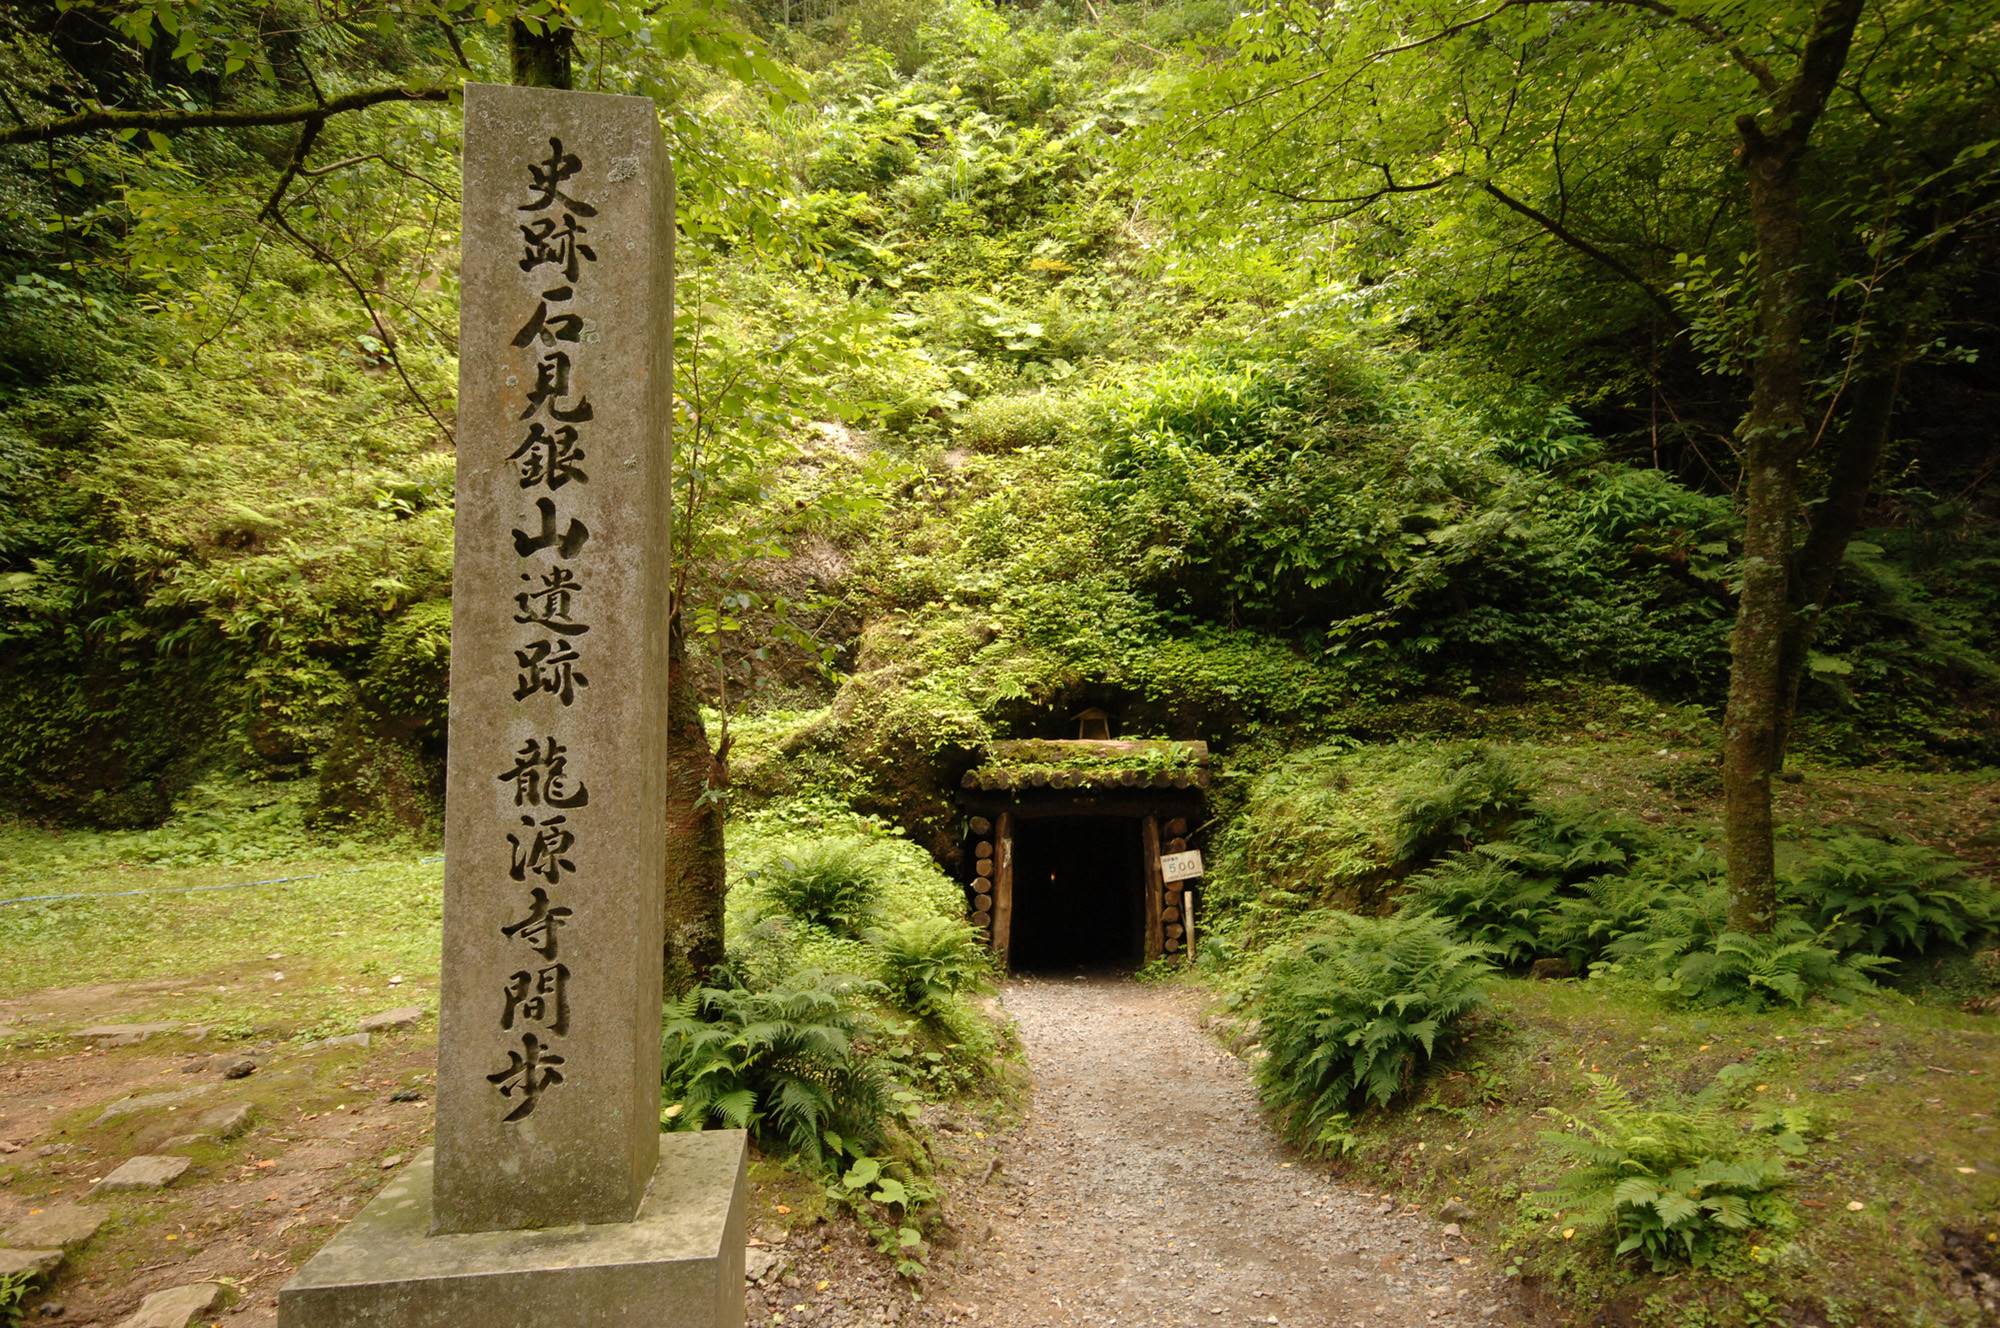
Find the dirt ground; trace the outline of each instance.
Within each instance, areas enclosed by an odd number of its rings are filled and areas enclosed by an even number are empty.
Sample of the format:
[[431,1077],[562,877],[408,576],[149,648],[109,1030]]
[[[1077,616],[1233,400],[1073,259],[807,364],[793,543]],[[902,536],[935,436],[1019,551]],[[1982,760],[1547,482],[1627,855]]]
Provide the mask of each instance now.
[[1508,1285],[1440,1221],[1405,1208],[1393,1199],[1340,1185],[1283,1146],[1263,1121],[1245,1067],[1202,1032],[1190,993],[1113,978],[1018,980],[1004,991],[1034,1078],[1033,1104],[1022,1126],[992,1142],[999,1162],[983,1180],[975,1172],[950,1198],[952,1233],[943,1239],[921,1304],[869,1272],[851,1239],[817,1245],[802,1232],[791,1243],[806,1245],[767,1286],[751,1288],[751,1324],[985,1324],[1016,1328],[1178,1328],[1254,1324],[1338,1328],[1531,1323]]
[[[1442,1223],[1381,1196],[1344,1187],[1284,1149],[1260,1117],[1245,1067],[1203,1034],[1191,994],[1109,978],[1014,981],[1003,1002],[1017,1023],[1034,1081],[1033,1102],[1020,1126],[991,1136],[967,1119],[943,1120],[942,1148],[960,1167],[924,1283],[902,1282],[845,1222],[785,1229],[770,1193],[755,1198],[748,1312],[751,1324],[1047,1326],[1334,1325],[1526,1324],[1506,1284]],[[78,1202],[107,1215],[105,1228],[73,1258],[28,1323],[115,1325],[149,1292],[197,1281],[223,1281],[231,1301],[214,1320],[231,1328],[271,1328],[279,1286],[429,1136],[433,1033],[428,1023],[360,1047],[226,1042],[198,1028],[157,1033],[131,1046],[92,1046],[50,1034],[0,1066],[0,1231],[39,1208]],[[196,1164],[168,1191],[89,1197],[90,1185],[129,1155],[167,1146],[200,1114],[239,1102],[253,1106],[250,1128],[238,1137],[172,1145]],[[21,1030],[106,1017],[138,993],[112,986],[45,992],[0,1006],[0,1023]],[[173,1093],[182,1099],[106,1120],[104,1108],[132,1096]],[[257,1068],[238,1080],[223,1072],[247,1055]]]

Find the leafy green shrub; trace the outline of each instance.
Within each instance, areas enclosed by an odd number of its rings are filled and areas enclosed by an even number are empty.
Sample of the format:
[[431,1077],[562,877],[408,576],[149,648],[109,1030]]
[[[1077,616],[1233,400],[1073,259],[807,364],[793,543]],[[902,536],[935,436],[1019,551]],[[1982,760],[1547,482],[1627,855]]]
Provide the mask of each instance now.
[[1910,957],[1970,944],[2000,921],[2000,892],[1968,875],[1963,863],[1924,847],[1848,834],[1826,841],[1823,856],[1783,884],[1780,897],[1793,906],[1839,950],[1851,954]]
[[1398,860],[1413,861],[1427,856],[1451,840],[1469,840],[1500,816],[1523,806],[1531,792],[1531,782],[1525,770],[1509,756],[1481,745],[1448,771],[1444,778],[1405,797],[1399,810],[1393,850]]
[[879,989],[859,979],[807,972],[794,975],[788,984],[764,990],[705,986],[669,1007],[663,1033],[663,1086],[669,1120],[678,1128],[704,1128],[714,1123],[748,1130],[766,1152],[795,1155],[817,1170],[848,1147],[875,1148],[884,1136],[891,1093],[879,1066],[860,1045],[881,1036],[881,1028],[862,1003]]
[[1461,852],[1414,878],[1401,906],[1404,911],[1430,913],[1449,920],[1460,935],[1478,945],[1507,967],[1521,967],[1548,951],[1544,938],[1558,904],[1559,881],[1551,877],[1525,875],[1509,862],[1483,851]]
[[865,838],[843,836],[806,841],[761,869],[753,876],[753,888],[765,901],[797,921],[843,935],[857,935],[874,916],[879,894],[877,845]]
[[910,916],[871,933],[868,939],[879,958],[885,986],[893,1000],[903,1009],[923,1017],[938,1017],[951,997],[982,979],[992,969],[987,953],[970,924],[957,918],[934,916]]
[[1505,964],[1522,967],[1537,956],[1563,955],[1579,970],[1596,957],[1608,938],[1640,925],[1665,888],[1656,880],[1635,888],[1623,875],[1646,846],[1646,836],[1635,823],[1577,800],[1535,810],[1511,827],[1506,838],[1457,853],[1414,879],[1402,908],[1433,913],[1453,921],[1462,936],[1488,947]]
[[1603,1230],[1616,1240],[1615,1253],[1641,1255],[1659,1272],[1681,1265],[1705,1266],[1735,1236],[1754,1227],[1781,1228],[1789,1224],[1789,1211],[1775,1192],[1785,1184],[1784,1162],[1758,1150],[1740,1130],[1710,1103],[1696,1102],[1689,1110],[1640,1109],[1609,1076],[1591,1075],[1591,1119],[1567,1118],[1573,1133],[1549,1132],[1543,1137],[1552,1147],[1580,1162],[1548,1195],[1569,1210],[1577,1228]]
[[1724,929],[1707,942],[1683,953],[1655,982],[1655,988],[1683,1002],[1697,1006],[1726,1007],[1757,1011],[1776,1003],[1800,1006],[1815,995],[1844,1001],[1874,989],[1873,978],[1894,961],[1873,956],[1842,953],[1828,936],[1795,916],[1781,915],[1770,933],[1758,936]]
[[1278,1111],[1295,1137],[1310,1146],[1323,1145],[1344,1129],[1350,1107],[1385,1104],[1409,1086],[1425,1063],[1450,1047],[1460,1018],[1484,1000],[1484,983],[1491,970],[1482,949],[1455,936],[1447,923],[1425,914],[1376,919],[1339,915],[1327,928],[1271,963],[1259,993],[1260,1024],[1267,1055],[1258,1068],[1259,1086],[1267,1105]]
[[32,1283],[31,1274],[24,1272],[0,1276],[0,1328],[15,1328],[23,1322],[25,1300]]

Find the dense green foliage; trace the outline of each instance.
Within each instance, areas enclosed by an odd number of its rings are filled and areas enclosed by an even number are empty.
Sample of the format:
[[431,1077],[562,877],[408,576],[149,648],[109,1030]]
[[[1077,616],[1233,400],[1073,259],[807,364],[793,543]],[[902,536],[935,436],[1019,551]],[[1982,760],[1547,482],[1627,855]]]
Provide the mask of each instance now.
[[1481,948],[1459,941],[1444,922],[1420,915],[1375,919],[1340,914],[1273,963],[1264,976],[1258,1006],[1265,1055],[1258,1066],[1258,1081],[1267,1103],[1282,1116],[1294,1137],[1307,1144],[1328,1145],[1345,1133],[1348,1111],[1366,1105],[1385,1106],[1409,1087],[1428,1062],[1449,1050],[1458,1037],[1461,1018],[1481,1002],[1483,982],[1490,970]]
[[815,1166],[826,1160],[829,1133],[865,1147],[881,1144],[889,1090],[879,1065],[856,1043],[881,1034],[864,1009],[867,991],[856,981],[807,971],[786,984],[763,989],[703,988],[670,1010],[663,1038],[663,1080],[670,1110],[696,1128],[711,1124],[749,1130],[767,1151],[797,1154]]
[[1641,1108],[1608,1076],[1594,1076],[1589,1116],[1568,1118],[1569,1132],[1548,1134],[1550,1142],[1579,1163],[1548,1198],[1563,1205],[1578,1229],[1608,1232],[1619,1255],[1636,1254],[1661,1272],[1681,1263],[1701,1267],[1715,1259],[1720,1246],[1755,1228],[1782,1231],[1791,1224],[1791,1213],[1775,1193],[1786,1183],[1784,1161],[1710,1103],[1699,1099],[1687,1109]]

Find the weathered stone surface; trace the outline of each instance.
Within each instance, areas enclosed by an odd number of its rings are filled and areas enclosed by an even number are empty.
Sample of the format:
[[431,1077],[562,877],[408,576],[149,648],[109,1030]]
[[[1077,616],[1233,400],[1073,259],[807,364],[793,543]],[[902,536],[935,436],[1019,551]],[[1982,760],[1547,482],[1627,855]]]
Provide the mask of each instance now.
[[633,1222],[536,1230],[433,1235],[430,1155],[422,1155],[307,1264],[279,1295],[280,1328],[460,1328],[467,1323],[492,1328],[740,1328],[744,1321],[744,1265],[747,1182],[745,1136],[737,1131],[673,1134],[660,1139],[658,1172]]
[[213,1085],[198,1084],[186,1088],[151,1094],[133,1096],[118,1100],[105,1108],[94,1124],[101,1126],[131,1115],[148,1112],[174,1110],[209,1093]]
[[370,1033],[364,1031],[351,1034],[325,1039],[307,1044],[307,1050],[353,1047],[366,1048],[371,1045],[372,1037]]
[[221,1302],[222,1287],[214,1283],[198,1283],[147,1295],[137,1312],[120,1322],[117,1328],[187,1328],[198,1317],[214,1309]]
[[1567,959],[1559,957],[1545,957],[1534,960],[1530,970],[1530,976],[1535,979],[1546,980],[1566,979],[1574,976],[1574,968]]
[[361,1032],[370,1033],[407,1028],[416,1025],[423,1017],[423,1010],[418,1007],[400,1007],[362,1018],[357,1026]]
[[218,1058],[219,1063],[217,1067],[222,1077],[231,1080],[239,1079],[249,1076],[259,1068],[258,1062],[253,1058],[242,1056]]
[[97,1210],[73,1204],[56,1204],[39,1211],[32,1211],[10,1224],[5,1231],[8,1239],[14,1245],[31,1248],[50,1248],[71,1251],[85,1244],[102,1226],[106,1216]]
[[134,1045],[154,1035],[178,1032],[182,1026],[174,1023],[126,1023],[95,1026],[79,1030],[75,1037],[108,1046],[123,1046]]
[[93,1191],[116,1192],[158,1189],[170,1185],[182,1175],[192,1163],[189,1158],[167,1155],[142,1155],[130,1159],[96,1184]]
[[65,1252],[59,1248],[0,1248],[0,1280],[26,1274],[31,1282],[41,1283],[53,1274],[63,1261]]
[[254,1116],[254,1109],[249,1103],[236,1103],[218,1107],[204,1113],[195,1120],[196,1129],[200,1134],[223,1140],[233,1139],[247,1130]]
[[459,396],[444,925],[435,1172],[437,1230],[458,1233],[630,1219],[654,1174],[658,1146],[659,984],[665,842],[666,628],[671,495],[672,183],[654,104],[648,99],[471,84],[465,88]]

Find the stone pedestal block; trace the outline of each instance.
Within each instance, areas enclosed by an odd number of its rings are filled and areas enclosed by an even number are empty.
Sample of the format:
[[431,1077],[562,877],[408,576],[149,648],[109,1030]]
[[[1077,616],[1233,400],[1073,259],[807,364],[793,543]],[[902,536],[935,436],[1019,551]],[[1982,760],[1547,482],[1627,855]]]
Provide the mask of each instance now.
[[630,1222],[432,1236],[432,1158],[426,1151],[303,1268],[280,1294],[279,1328],[742,1328],[747,1193],[746,1136],[736,1130],[661,1136],[657,1171],[635,1218]]

